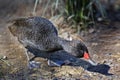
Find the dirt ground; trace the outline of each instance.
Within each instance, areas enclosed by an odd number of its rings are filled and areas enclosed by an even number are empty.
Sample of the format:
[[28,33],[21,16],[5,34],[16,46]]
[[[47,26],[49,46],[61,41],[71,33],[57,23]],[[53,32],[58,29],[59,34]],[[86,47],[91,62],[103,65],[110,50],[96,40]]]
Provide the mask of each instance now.
[[[115,16],[110,16],[111,20],[112,21],[107,24],[105,24],[101,23],[96,25],[96,29],[92,28],[85,32],[85,35],[82,34],[78,35],[76,34],[74,29],[72,29],[69,27],[63,27],[67,25],[66,23],[61,25],[58,24],[64,20],[61,19],[57,21],[59,22],[54,22],[58,27],[59,36],[68,39],[70,38],[81,39],[81,35],[83,40],[84,41],[88,48],[91,56],[95,62],[99,63],[99,65],[97,66],[92,66],[84,60],[75,58],[64,51],[60,51],[52,53],[52,55],[51,59],[65,60],[69,60],[73,63],[69,65],[64,65],[60,67],[51,67],[47,65],[47,60],[48,59],[39,57],[34,60],[41,62],[41,64],[40,68],[30,69],[28,69],[27,64],[27,60],[25,54],[26,49],[19,43],[15,37],[13,37],[7,28],[8,24],[5,22],[7,21],[9,17],[21,16],[25,16],[28,15],[31,10],[31,7],[27,8],[23,8],[25,7],[25,5],[19,8],[21,5],[23,0],[20,1],[20,5],[18,5],[16,4],[18,4],[17,0],[13,0],[17,3],[12,2],[12,3],[8,5],[9,2],[9,0],[6,0],[6,1],[10,11],[7,11],[8,8],[4,7],[6,9],[0,10],[1,13],[0,18],[0,80],[120,80],[120,31],[120,13],[115,14],[113,13],[109,14]],[[19,9],[18,12],[15,10],[18,6]],[[11,7],[16,13],[12,12]],[[37,15],[41,14],[38,10]],[[4,13],[11,13],[6,16],[5,15],[7,14]],[[39,10],[41,9],[41,6],[39,6]],[[15,7],[13,6],[17,5],[17,7]],[[5,5],[1,5],[0,7],[3,6]],[[30,7],[31,5],[29,1]],[[16,5],[12,6],[12,4]]]
[[[110,25],[115,27],[113,29],[113,27],[109,29],[102,29],[98,30],[95,32],[87,34],[87,36],[83,37],[85,42],[89,49],[91,57],[98,63],[99,63],[99,65],[95,67],[89,67],[89,64],[82,60],[77,60],[79,59],[73,60],[73,65],[64,65],[60,67],[49,67],[47,64],[47,60],[43,58],[36,58],[36,60],[41,62],[41,64],[40,68],[36,69],[28,69],[25,54],[25,48],[18,42],[16,38],[12,36],[7,28],[8,25],[4,23],[1,22],[0,27],[0,58],[1,56],[0,65],[0,79],[3,80],[52,80],[50,79],[55,80],[119,80],[120,78],[120,35],[120,24],[119,22],[115,22],[114,25]],[[62,51],[59,51],[52,54],[56,54],[57,53],[58,58],[68,59],[68,60],[72,58],[73,57],[68,56],[66,52]],[[59,30],[61,36],[65,37],[65,34],[68,29],[66,27],[64,30],[62,29]],[[71,33],[70,35],[76,35]],[[72,31],[67,31],[70,32]]]

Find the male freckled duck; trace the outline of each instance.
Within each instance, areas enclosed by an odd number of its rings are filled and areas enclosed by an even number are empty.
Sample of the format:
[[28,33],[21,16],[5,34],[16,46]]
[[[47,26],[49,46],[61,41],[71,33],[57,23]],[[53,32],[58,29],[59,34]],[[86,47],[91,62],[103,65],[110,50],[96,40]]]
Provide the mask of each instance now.
[[[60,50],[64,50],[74,56],[79,58],[83,58],[93,65],[98,65],[92,61],[89,55],[88,50],[84,43],[80,41],[76,40],[71,40],[73,41],[66,40],[62,38],[58,37],[58,33],[57,30],[53,24],[48,20],[44,18],[40,17],[29,17],[27,18],[22,18],[16,19],[12,21],[12,25],[8,26],[8,27],[10,31],[13,35],[13,36],[17,37],[19,42],[25,47],[29,46],[40,50],[40,51],[49,52]],[[30,60],[28,56],[28,54],[26,54],[28,59],[29,60]]]

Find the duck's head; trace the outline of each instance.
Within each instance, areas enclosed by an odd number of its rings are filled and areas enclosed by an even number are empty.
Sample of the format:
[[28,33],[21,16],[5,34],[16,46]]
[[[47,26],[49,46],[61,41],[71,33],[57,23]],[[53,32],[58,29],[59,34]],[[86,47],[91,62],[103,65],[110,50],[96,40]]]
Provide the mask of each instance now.
[[92,65],[97,65],[91,58],[89,54],[88,50],[85,44],[81,41],[74,40],[72,41],[71,41],[69,46],[71,47],[70,53],[75,56],[79,58],[83,58],[84,60],[88,62]]

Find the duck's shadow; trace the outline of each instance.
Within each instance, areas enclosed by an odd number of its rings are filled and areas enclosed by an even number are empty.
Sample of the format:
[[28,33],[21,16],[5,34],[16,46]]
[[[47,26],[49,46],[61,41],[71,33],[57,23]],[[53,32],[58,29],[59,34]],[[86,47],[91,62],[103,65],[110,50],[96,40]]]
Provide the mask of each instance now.
[[80,66],[86,70],[90,71],[91,72],[95,72],[105,75],[112,75],[114,74],[108,73],[110,68],[110,66],[105,64],[98,64],[97,66],[93,66],[89,63],[86,61],[82,59],[79,59],[62,50],[54,52],[49,53],[43,52],[39,50],[28,47],[26,48],[32,53],[38,57],[41,57],[46,58],[54,62],[59,61],[63,61],[63,62],[67,60],[71,62],[73,64],[68,65],[71,66]]

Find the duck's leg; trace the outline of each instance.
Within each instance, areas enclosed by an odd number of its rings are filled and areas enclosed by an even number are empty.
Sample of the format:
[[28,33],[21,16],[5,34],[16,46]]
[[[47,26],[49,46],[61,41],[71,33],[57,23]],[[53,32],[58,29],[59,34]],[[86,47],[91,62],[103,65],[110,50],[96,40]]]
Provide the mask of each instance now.
[[27,60],[27,64],[29,68],[29,69],[38,68],[39,68],[41,63],[39,62],[34,61],[34,59],[37,57],[35,56],[30,59],[29,54],[30,53],[27,49],[25,53],[26,54]]

